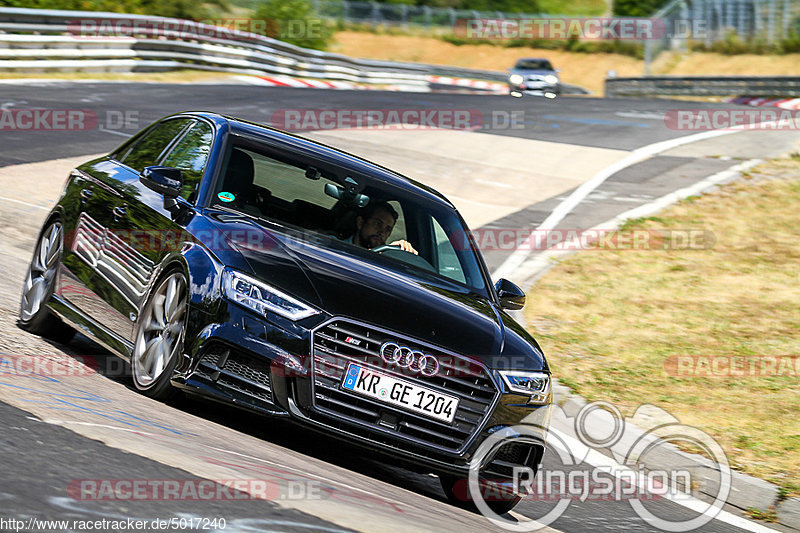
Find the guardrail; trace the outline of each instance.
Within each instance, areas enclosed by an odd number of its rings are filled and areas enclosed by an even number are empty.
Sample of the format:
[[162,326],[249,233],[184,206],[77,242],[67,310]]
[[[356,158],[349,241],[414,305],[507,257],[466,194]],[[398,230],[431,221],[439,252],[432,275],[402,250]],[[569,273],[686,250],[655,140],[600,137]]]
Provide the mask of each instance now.
[[800,97],[800,76],[773,76],[769,77],[751,76],[650,76],[637,78],[606,78],[605,83],[605,97],[690,96],[733,96],[776,97],[781,98]]
[[[433,65],[358,59],[336,54],[302,48],[261,35],[184,20],[148,16],[101,12],[46,10],[19,8],[0,8],[0,71],[63,70],[155,71],[187,68],[262,75],[273,74],[372,84],[428,85],[428,76],[452,77],[505,82],[507,73],[499,71],[489,71]],[[116,23],[130,22],[131,34],[121,37],[113,34],[90,36],[75,35],[76,24],[86,19],[110,21],[109,29]],[[171,33],[152,31],[154,27],[176,29]],[[104,27],[98,24],[98,34]]]

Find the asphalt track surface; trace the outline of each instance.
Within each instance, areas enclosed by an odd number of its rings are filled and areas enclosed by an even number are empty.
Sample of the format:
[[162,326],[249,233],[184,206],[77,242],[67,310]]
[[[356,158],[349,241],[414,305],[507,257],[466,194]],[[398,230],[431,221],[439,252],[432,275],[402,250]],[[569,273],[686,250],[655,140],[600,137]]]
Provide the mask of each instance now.
[[[665,101],[582,98],[563,98],[551,100],[537,97],[512,98],[506,96],[368,91],[335,91],[248,86],[132,84],[122,83],[75,83],[41,82],[28,85],[0,85],[1,101],[6,108],[89,109],[96,113],[101,123],[99,128],[66,137],[62,132],[3,132],[3,149],[0,155],[0,165],[39,161],[82,154],[109,151],[120,143],[121,137],[103,132],[108,112],[135,111],[139,124],[129,129],[115,129],[120,133],[133,133],[150,122],[170,113],[191,110],[209,110],[267,124],[277,111],[301,109],[453,109],[478,111],[485,122],[480,128],[480,132],[596,147],[630,150],[651,143],[682,136],[688,133],[664,127],[663,113],[673,109],[732,108],[730,105]],[[494,112],[522,112],[523,129],[493,129],[491,121]],[[535,159],[526,162],[535,166]]]
[[[103,519],[226,518],[226,531],[473,531],[500,530],[479,515],[448,506],[435,478],[394,468],[336,441],[280,421],[267,419],[201,401],[182,399],[165,406],[135,394],[118,360],[80,335],[68,346],[49,343],[12,328],[25,262],[6,253],[5,274],[0,282],[1,325],[8,339],[0,353],[44,353],[56,356],[90,356],[101,362],[100,372],[85,381],[0,374],[2,471],[0,485],[0,518]],[[471,109],[482,114],[524,112],[524,129],[494,129],[484,125],[479,132],[625,151],[688,134],[664,127],[663,114],[670,109],[723,106],[682,102],[575,98],[544,99],[473,95],[424,94],[372,91],[324,91],[250,86],[62,83],[49,82],[27,85],[0,85],[0,103],[7,108],[91,109],[101,118],[100,128],[78,133],[3,131],[0,167],[110,151],[137,129],[164,115],[190,109],[211,110],[265,123],[281,109]],[[769,156],[793,145],[794,137],[767,133],[755,141],[740,133],[735,141],[721,143],[715,158],[687,154],[658,157],[617,174],[572,213],[569,227],[591,227],[621,211],[733,165],[731,159]],[[67,489],[75,480],[124,479],[228,479],[215,470],[200,468],[198,464],[237,469],[246,478],[267,478],[280,485],[280,495],[268,501],[87,501],[70,498]],[[574,501],[550,527],[563,531],[660,531],[635,514],[627,501]],[[491,223],[491,227],[535,227],[565,196],[535,199],[527,208]],[[697,514],[668,500],[648,502],[648,510],[668,520],[686,520]],[[525,500],[515,510],[517,517],[540,518],[553,508],[553,503]],[[45,211],[23,211],[18,219],[20,239],[32,248],[36,227],[25,227]],[[103,119],[121,111],[136,111],[138,120],[132,128],[113,129]],[[715,519],[702,527],[702,531],[742,531],[729,523]],[[0,201],[0,212],[6,222],[19,212],[19,207]],[[520,166],[536,165],[536,154],[520,154]],[[503,253],[487,258],[491,267],[503,263]],[[560,467],[548,457],[543,469]],[[579,463],[566,469],[592,468]],[[0,254],[7,251],[0,241]]]

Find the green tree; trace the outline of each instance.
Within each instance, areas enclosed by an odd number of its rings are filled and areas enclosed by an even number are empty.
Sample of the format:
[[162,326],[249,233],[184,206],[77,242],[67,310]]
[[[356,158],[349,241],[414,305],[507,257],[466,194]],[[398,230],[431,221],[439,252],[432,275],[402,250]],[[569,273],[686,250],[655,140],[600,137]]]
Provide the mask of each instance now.
[[499,11],[513,13],[539,13],[540,9],[537,0],[461,0],[456,8],[465,9],[472,9],[482,11]]
[[214,5],[224,10],[228,9],[227,0],[210,0],[203,4],[189,0],[0,0],[0,7],[23,7],[40,9],[99,11],[172,17],[187,19],[202,19],[210,16],[206,5]]
[[332,39],[333,27],[329,22],[321,18],[315,13],[310,0],[268,0],[259,6],[255,13],[255,18],[266,22],[264,35],[302,47],[322,50],[326,49]]
[[669,0],[614,0],[613,7],[613,14],[619,16],[644,17],[652,15]]

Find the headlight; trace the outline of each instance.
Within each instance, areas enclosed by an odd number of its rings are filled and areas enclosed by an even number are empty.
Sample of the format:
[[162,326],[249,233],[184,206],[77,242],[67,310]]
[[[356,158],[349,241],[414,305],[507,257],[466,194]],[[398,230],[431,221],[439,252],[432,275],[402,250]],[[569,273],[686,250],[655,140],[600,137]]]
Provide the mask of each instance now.
[[289,319],[295,321],[317,314],[318,311],[295,298],[250,276],[226,268],[222,275],[222,284],[224,295],[230,300],[254,311],[259,314],[267,316],[267,312],[272,312]]
[[509,370],[500,370],[499,373],[510,390],[513,392],[530,396],[529,403],[536,403],[541,404],[547,402],[549,396],[550,386],[550,376],[542,372],[536,372]]
[[524,79],[522,75],[516,74],[512,74],[509,78],[509,82],[512,84],[518,85],[522,83],[523,83]]
[[550,74],[552,75],[547,75],[544,77],[544,81],[549,84],[555,84],[559,82],[559,78],[557,76]]

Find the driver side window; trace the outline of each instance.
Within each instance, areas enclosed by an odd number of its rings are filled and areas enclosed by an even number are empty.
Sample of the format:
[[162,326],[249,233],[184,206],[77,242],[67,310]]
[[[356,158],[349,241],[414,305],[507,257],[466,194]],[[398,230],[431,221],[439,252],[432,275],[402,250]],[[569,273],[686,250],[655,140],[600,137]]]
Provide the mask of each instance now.
[[394,209],[399,214],[394,227],[386,242],[393,242],[399,240],[407,240],[407,236],[406,223],[402,207],[400,203],[396,201],[390,201],[388,202]]
[[133,146],[121,160],[121,162],[139,172],[141,172],[145,167],[155,165],[164,151],[193,119],[172,119],[164,122],[155,127]]
[[172,149],[162,163],[162,165],[180,169],[183,175],[183,183],[180,196],[189,201],[193,201],[195,193],[204,173],[213,140],[213,129],[207,122],[197,122],[181,139]]

